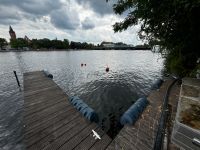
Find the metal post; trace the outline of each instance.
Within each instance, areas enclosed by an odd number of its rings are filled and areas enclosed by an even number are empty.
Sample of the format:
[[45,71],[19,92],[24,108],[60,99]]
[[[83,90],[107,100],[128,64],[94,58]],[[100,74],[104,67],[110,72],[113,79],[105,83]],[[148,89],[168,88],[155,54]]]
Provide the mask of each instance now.
[[20,85],[17,74],[16,75],[16,71],[13,71],[17,81],[19,88],[20,86]]

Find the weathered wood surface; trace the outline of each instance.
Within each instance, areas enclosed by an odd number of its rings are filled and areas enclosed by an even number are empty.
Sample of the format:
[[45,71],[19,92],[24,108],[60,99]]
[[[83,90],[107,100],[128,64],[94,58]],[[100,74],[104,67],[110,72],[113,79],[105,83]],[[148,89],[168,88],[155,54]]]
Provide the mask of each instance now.
[[[25,129],[24,138],[24,142],[27,150],[67,150],[74,149],[85,150],[89,149],[100,150],[106,149],[111,142],[111,138],[110,138],[94,123],[92,123],[87,120],[70,104],[66,95],[54,81],[44,76],[43,72],[38,71],[36,72],[30,72],[24,74],[24,123]],[[102,140],[95,140],[92,133],[93,128],[102,138]]]
[[[148,99],[150,103],[146,108],[140,117],[134,125],[125,125],[116,137],[108,147],[107,150],[122,150],[120,149],[127,150],[152,150],[154,145],[157,130],[158,126],[158,122],[161,114],[161,108],[164,96],[168,87],[172,81],[168,81],[164,82],[160,89],[155,91],[152,91],[150,95],[149,94]],[[173,101],[173,99],[177,99],[177,97],[174,97],[174,91],[177,95],[177,90],[173,91],[173,89],[169,95],[170,101]]]

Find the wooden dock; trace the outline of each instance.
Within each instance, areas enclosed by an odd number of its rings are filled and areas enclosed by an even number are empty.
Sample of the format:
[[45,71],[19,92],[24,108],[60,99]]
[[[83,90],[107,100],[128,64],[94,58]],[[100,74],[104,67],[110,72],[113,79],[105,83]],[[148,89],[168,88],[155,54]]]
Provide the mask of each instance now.
[[[151,92],[151,94],[147,97],[150,103],[138,120],[134,125],[125,125],[113,141],[105,132],[104,133],[96,123],[92,123],[84,118],[70,103],[67,96],[57,84],[52,80],[46,77],[43,72],[39,71],[35,72],[24,73],[24,128],[25,126],[24,140],[25,146],[27,150],[69,150],[73,149],[78,150],[86,150],[90,149],[95,150],[105,150],[103,149],[112,150],[152,150],[155,140],[158,123],[161,113],[161,107],[167,88],[172,81],[166,81],[159,90]],[[176,107],[179,91],[179,87],[176,87],[176,90],[172,90],[169,96],[169,103],[174,105],[172,113],[176,112]],[[95,140],[92,133],[92,128],[101,136],[102,140]]]
[[[134,125],[125,125],[116,137],[108,147],[107,150],[122,150],[120,149],[127,150],[152,150],[154,145],[155,140],[160,117],[161,113],[161,109],[163,101],[164,96],[166,92],[167,88],[171,83],[173,81],[169,80],[165,82],[164,82],[160,89],[156,91],[152,91],[150,95],[148,97],[149,104],[140,117],[136,122]],[[172,90],[169,96],[170,104],[173,103],[177,103],[178,99],[179,93],[180,88],[175,88],[177,89]],[[176,107],[175,107],[173,112],[175,111]]]
[[[112,140],[108,135],[101,130],[96,123],[92,123],[84,118],[71,104],[68,100],[67,96],[57,84],[52,80],[46,77],[43,72],[39,71],[35,72],[24,73],[24,129],[24,143],[27,150],[68,150],[73,149],[82,150],[82,149],[86,150],[90,149],[95,150],[101,150],[106,149]],[[92,133],[92,128],[101,136],[102,140],[95,140]]]

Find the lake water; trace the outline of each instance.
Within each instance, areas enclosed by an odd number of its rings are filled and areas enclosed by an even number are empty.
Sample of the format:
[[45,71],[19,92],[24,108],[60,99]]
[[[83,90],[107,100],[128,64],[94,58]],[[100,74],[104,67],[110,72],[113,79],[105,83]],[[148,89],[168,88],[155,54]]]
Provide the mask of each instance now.
[[[159,54],[153,53],[150,51],[103,51],[100,50],[96,51],[62,51],[40,52],[10,52],[0,53],[0,149],[22,149],[23,147],[22,141],[23,135],[23,129],[22,131],[23,121],[22,113],[23,111],[23,86],[21,91],[19,90],[13,73],[13,69],[17,71],[21,85],[23,85],[23,72],[36,71],[46,69],[55,76],[53,80],[70,96],[76,95],[83,99],[84,101],[98,113],[100,119],[99,124],[110,136],[114,136],[119,130],[118,122],[120,117],[139,97],[147,95],[153,82],[157,79],[162,76],[163,60]],[[105,71],[107,65],[110,69],[109,73]],[[81,63],[87,64],[81,68]]]

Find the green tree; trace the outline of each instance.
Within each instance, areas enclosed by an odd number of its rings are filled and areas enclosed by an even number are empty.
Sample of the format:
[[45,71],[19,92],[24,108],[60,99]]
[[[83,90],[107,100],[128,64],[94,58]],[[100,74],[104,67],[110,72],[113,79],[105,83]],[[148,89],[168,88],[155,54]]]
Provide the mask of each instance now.
[[68,39],[64,39],[63,44],[64,44],[64,48],[67,49],[69,48],[69,40]]
[[7,45],[8,44],[6,40],[7,39],[1,38],[0,39],[0,48],[3,49],[3,47]]
[[123,21],[115,23],[113,26],[115,32],[126,30],[129,27],[140,24],[141,26],[140,30],[138,33],[139,37],[151,45],[160,45],[160,51],[166,59],[165,63],[165,67],[168,72],[179,74],[181,76],[189,75],[192,70],[197,66],[196,62],[200,55],[199,45],[200,37],[200,20],[199,22],[200,14],[200,0],[166,0],[162,1],[156,0],[119,0],[113,5],[113,9],[115,13],[121,15],[124,13],[128,13],[128,14]]
[[51,43],[52,43],[52,47],[56,49],[64,49],[65,47],[64,46],[64,42],[60,40],[52,40]]
[[30,47],[34,49],[38,49],[39,47],[38,40],[36,39],[32,39],[30,43]]
[[53,46],[52,41],[46,38],[38,40],[38,47],[41,48],[47,48],[47,49],[52,47]]
[[28,47],[29,45],[27,41],[25,39],[21,38],[16,38],[18,39],[11,39],[10,42],[12,48],[16,48],[16,49],[20,48],[20,49],[24,47]]
[[56,39],[52,40],[45,38],[43,39],[33,39],[30,44],[30,48],[31,47],[34,49],[42,48],[51,49],[68,49],[69,47],[69,41],[66,39],[62,40],[64,41],[58,40]]
[[12,48],[16,48],[17,50],[18,46],[18,40],[16,39],[10,39],[10,44]]

